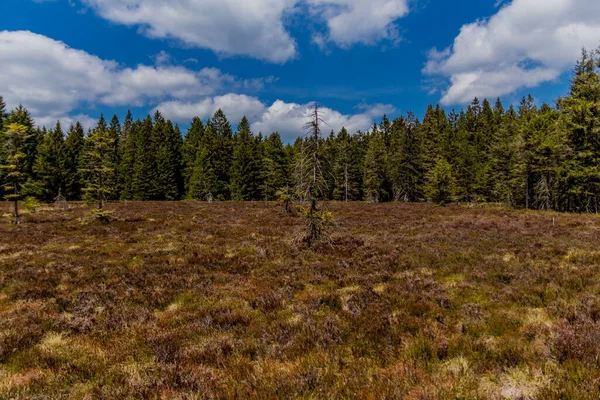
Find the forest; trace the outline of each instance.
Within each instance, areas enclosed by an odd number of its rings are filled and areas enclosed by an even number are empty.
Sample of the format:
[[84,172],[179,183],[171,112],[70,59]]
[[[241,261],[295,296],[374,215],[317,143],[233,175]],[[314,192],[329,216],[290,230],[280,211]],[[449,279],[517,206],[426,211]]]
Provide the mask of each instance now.
[[[447,112],[439,106],[429,105],[421,121],[412,111],[394,120],[384,117],[367,132],[348,132],[345,128],[318,139],[323,200],[386,202],[392,201],[448,203],[452,202],[499,203],[515,208],[597,213],[600,188],[600,51],[584,51],[575,68],[569,93],[558,99],[555,104],[537,106],[531,96],[524,97],[518,106],[505,107],[500,100],[476,99],[463,110]],[[284,144],[278,132],[265,135],[253,132],[245,116],[238,124],[235,132],[222,110],[206,121],[194,117],[186,134],[158,111],[142,120],[134,120],[130,111],[121,122],[115,114],[109,122],[101,116],[95,128],[85,132],[80,122],[66,128],[57,123],[53,129],[38,128],[26,108],[20,106],[8,112],[0,96],[0,177],[7,200],[34,198],[48,203],[61,198],[68,200],[199,200],[218,201],[275,200],[283,190],[295,192],[303,177],[302,150],[311,137],[300,137],[294,143]]]

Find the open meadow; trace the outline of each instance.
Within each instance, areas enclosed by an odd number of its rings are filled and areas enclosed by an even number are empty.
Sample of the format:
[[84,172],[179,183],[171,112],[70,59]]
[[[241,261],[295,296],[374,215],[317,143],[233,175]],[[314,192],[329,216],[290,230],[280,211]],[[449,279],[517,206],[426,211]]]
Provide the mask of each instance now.
[[599,399],[600,389],[600,219],[595,215],[573,215],[460,206],[438,207],[426,204],[328,203],[337,223],[331,233],[331,243],[309,249],[297,240],[305,227],[303,217],[288,215],[275,203],[126,202],[107,205],[114,213],[110,224],[81,223],[90,209],[46,210],[23,216],[22,226],[0,224],[0,399],[118,399],[291,398],[318,399],[347,398],[372,399]]

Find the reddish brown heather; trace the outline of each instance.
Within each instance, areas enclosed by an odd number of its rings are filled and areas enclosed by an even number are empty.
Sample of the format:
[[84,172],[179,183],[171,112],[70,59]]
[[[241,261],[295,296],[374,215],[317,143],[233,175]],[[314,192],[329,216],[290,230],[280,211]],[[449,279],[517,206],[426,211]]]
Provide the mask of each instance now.
[[278,205],[261,203],[130,203],[108,204],[114,221],[106,225],[80,222],[90,211],[83,206],[24,215],[22,226],[0,225],[0,399],[105,399],[298,398],[421,399],[599,399],[600,388],[600,219],[594,215],[571,215],[451,206],[445,208],[412,204],[329,204],[337,220],[330,242],[309,250],[298,243],[304,226],[303,218],[287,215]]

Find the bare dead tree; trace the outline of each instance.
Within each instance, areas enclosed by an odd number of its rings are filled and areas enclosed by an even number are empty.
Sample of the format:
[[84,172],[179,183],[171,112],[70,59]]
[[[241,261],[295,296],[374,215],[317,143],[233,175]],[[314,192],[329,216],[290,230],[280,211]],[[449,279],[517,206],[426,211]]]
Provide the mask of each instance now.
[[309,208],[303,211],[308,221],[309,231],[305,239],[310,248],[313,243],[321,238],[327,227],[332,222],[333,218],[332,213],[318,209],[318,201],[324,199],[324,195],[326,187],[322,166],[320,151],[321,139],[321,124],[327,123],[322,119],[318,103],[315,103],[311,111],[311,119],[304,125],[305,135],[302,142],[302,146],[300,155],[297,161],[297,169],[301,175],[298,181],[299,186],[298,189],[309,202]]

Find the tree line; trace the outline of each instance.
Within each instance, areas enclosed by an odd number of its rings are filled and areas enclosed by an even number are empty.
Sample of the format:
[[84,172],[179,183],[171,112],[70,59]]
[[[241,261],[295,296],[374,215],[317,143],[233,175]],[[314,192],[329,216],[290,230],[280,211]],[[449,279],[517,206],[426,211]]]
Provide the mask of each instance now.
[[[538,107],[531,96],[524,97],[519,105],[505,108],[499,98],[494,102],[476,99],[463,110],[447,112],[439,106],[429,105],[421,121],[412,112],[393,120],[384,117],[367,132],[350,133],[344,128],[318,140],[321,197],[328,200],[383,202],[393,201],[446,203],[455,201],[504,203],[512,207],[579,212],[597,212],[600,193],[600,51],[584,52],[575,67],[569,93],[558,99],[554,105],[544,104]],[[108,122],[102,116],[94,128],[86,132],[79,122],[65,130],[58,122],[53,129],[37,128],[28,111],[22,105],[8,113],[0,96],[0,178],[8,200],[30,196],[50,202],[62,196],[69,200],[95,199],[102,200],[275,200],[280,192],[290,193],[305,186],[304,147],[316,145],[311,137],[300,137],[292,144],[283,144],[279,133],[254,135],[245,116],[234,131],[221,109],[205,122],[195,117],[185,135],[158,111],[142,120],[134,120],[130,111],[122,122],[115,116]]]

